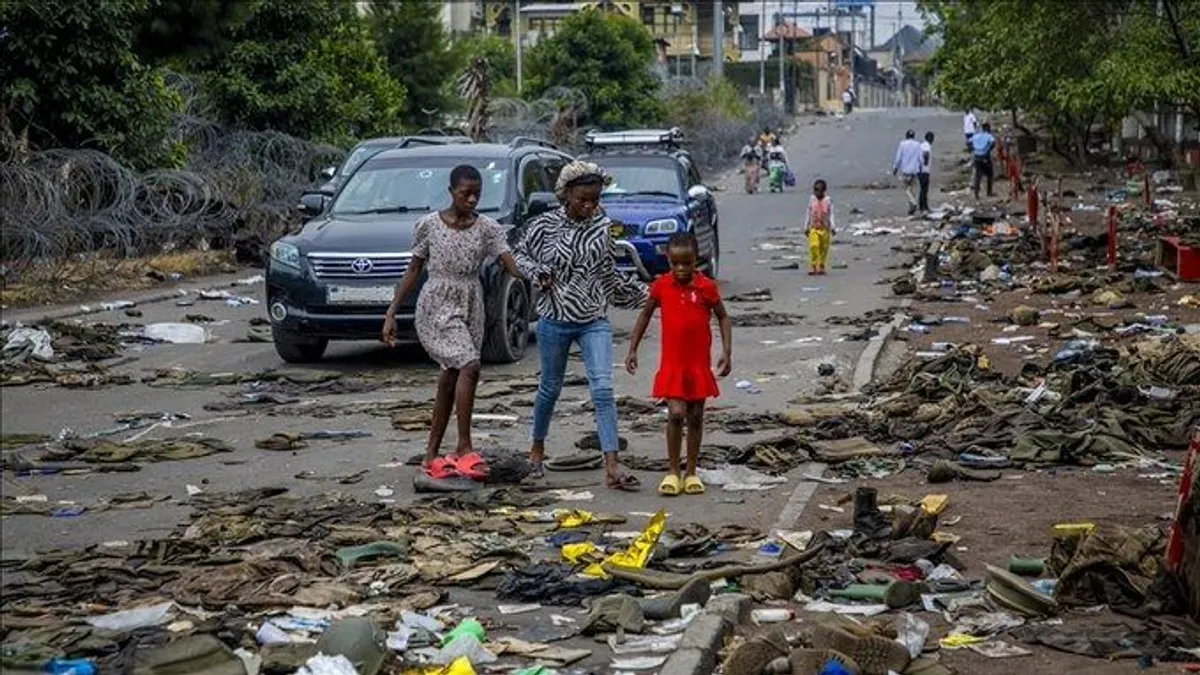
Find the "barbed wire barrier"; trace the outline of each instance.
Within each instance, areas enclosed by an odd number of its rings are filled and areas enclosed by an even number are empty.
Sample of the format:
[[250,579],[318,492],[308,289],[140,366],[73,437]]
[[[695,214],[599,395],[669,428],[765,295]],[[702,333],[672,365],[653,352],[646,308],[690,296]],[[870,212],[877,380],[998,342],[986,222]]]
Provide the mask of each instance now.
[[36,151],[0,162],[0,255],[6,272],[17,272],[39,262],[49,263],[85,254],[102,253],[118,257],[136,257],[207,245],[216,248],[235,247],[248,258],[260,256],[263,248],[297,222],[296,205],[300,195],[314,184],[321,167],[338,163],[345,153],[342,149],[315,144],[282,133],[229,130],[193,115],[180,115],[169,142],[189,150],[183,167],[138,173],[97,150],[59,149]]
[[[295,207],[301,194],[315,186],[321,168],[339,163],[347,151],[272,131],[230,130],[191,112],[179,115],[167,143],[187,150],[182,167],[138,173],[102,151],[81,149],[53,149],[13,154],[0,162],[0,263],[6,280],[32,265],[86,257],[96,253],[125,258],[203,247],[236,249],[239,260],[261,262],[270,243],[301,221]],[[504,143],[518,136],[548,138],[571,153],[581,151],[589,101],[580,91],[556,87],[537,100],[493,99],[489,108],[489,140]],[[691,117],[682,126],[691,152],[701,166],[712,170],[730,161],[744,142],[764,126],[779,129],[785,120],[781,110],[760,104],[746,118],[734,118],[713,109]],[[681,91],[703,89],[702,81],[679,77],[667,83],[662,94],[669,101]],[[189,99],[196,97],[188,82],[181,78],[174,85]],[[668,125],[675,116],[681,111],[669,110]]]

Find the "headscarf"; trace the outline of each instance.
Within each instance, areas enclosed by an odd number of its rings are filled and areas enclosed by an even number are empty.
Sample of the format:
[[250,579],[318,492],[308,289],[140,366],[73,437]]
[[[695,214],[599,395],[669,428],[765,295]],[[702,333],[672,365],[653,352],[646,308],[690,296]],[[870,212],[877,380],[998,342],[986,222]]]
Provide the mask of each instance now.
[[594,163],[585,161],[574,161],[566,166],[560,173],[556,183],[555,192],[560,201],[565,201],[568,189],[577,185],[594,181],[598,179],[604,186],[612,183],[612,177],[605,173],[603,169]]

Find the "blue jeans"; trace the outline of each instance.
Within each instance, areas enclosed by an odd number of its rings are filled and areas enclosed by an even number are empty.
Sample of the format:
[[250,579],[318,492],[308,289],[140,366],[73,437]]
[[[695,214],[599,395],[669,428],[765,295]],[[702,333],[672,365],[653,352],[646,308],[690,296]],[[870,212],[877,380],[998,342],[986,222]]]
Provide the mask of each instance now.
[[612,350],[613,342],[611,325],[607,319],[600,319],[587,323],[573,323],[540,318],[536,331],[541,370],[537,395],[535,400],[532,439],[536,442],[543,442],[547,437],[553,411],[562,389],[570,347],[577,342],[581,349],[594,410],[601,450],[605,453],[616,452],[619,448],[616,407],[612,380],[613,360]]

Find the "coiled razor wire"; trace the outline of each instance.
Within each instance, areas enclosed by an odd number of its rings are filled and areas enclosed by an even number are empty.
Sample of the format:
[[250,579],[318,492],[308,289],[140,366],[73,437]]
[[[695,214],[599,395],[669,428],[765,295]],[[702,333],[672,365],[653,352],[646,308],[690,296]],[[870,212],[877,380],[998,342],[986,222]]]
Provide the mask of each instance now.
[[202,243],[225,248],[240,240],[255,240],[261,248],[297,222],[296,204],[301,194],[315,184],[320,168],[340,162],[344,150],[311,143],[282,133],[227,130],[197,117],[180,116],[170,140],[190,148],[185,167],[137,173],[101,151],[57,149],[39,151],[0,163],[0,255],[6,267],[16,269],[35,262],[51,262],[94,252],[129,257],[193,247]]
[[[345,150],[309,142],[279,132],[230,130],[190,112],[178,116],[168,141],[189,150],[183,167],[137,173],[100,150],[45,149],[0,162],[0,259],[7,270],[39,262],[52,262],[98,252],[129,257],[208,245],[222,248],[247,246],[258,257],[272,241],[299,222],[296,205],[301,194],[315,186],[321,168],[341,163]],[[489,135],[493,142],[507,142],[518,136],[549,138],[568,151],[581,150],[582,129],[577,125],[587,117],[588,101],[580,91],[556,87],[537,100],[496,99],[491,102]],[[692,156],[705,168],[717,167],[733,158],[743,143],[763,127],[780,128],[785,120],[779,109],[762,104],[748,120],[731,119],[716,113],[703,116],[684,130]],[[194,107],[195,92],[187,78],[171,77],[171,85],[184,96],[187,110]],[[703,86],[697,81],[668,83],[664,97],[681,87]]]

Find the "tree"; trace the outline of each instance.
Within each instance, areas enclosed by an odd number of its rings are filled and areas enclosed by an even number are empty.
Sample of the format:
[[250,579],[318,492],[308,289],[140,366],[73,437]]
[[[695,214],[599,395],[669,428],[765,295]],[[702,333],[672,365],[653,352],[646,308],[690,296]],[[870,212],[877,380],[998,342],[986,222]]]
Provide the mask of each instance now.
[[1046,123],[1052,132],[1052,145],[1075,163],[1085,161],[1089,134],[1094,124],[1113,124],[1129,111],[1123,100],[1101,84],[1095,70],[1111,48],[1120,26],[1113,11],[1122,4],[1120,0],[1093,0],[1085,3],[1071,0],[1013,0],[1005,3],[985,0],[927,0],[920,5],[934,19],[944,41],[932,61],[936,87],[949,102],[960,108],[976,106],[986,109],[1027,113]]
[[455,57],[457,73],[456,81],[464,75],[474,64],[477,58],[484,58],[488,65],[488,73],[491,95],[500,97],[511,98],[518,96],[516,88],[516,52],[512,41],[498,36],[474,35],[453,43],[452,49]]
[[212,52],[193,65],[201,75],[205,98],[222,121],[245,128],[277,130],[311,140],[345,144],[357,136],[389,133],[398,126],[398,114],[405,102],[404,88],[392,79],[366,25],[361,21],[352,0],[258,0],[252,16],[232,32],[227,48]]
[[567,87],[581,92],[588,101],[588,121],[603,128],[615,128],[655,125],[665,117],[666,107],[657,95],[660,83],[652,68],[655,55],[655,47],[651,34],[636,20],[614,13],[585,9],[566,18],[553,36],[537,44],[529,53],[527,72],[527,96],[540,97],[554,87]]
[[102,2],[68,3],[21,0],[0,3],[0,24],[7,33],[0,58],[0,110],[13,137],[26,134],[31,145],[41,148],[62,147],[104,149],[140,169],[167,162],[170,152],[165,139],[180,98],[167,88],[163,72],[141,62],[134,52],[132,34],[147,6],[146,0],[106,0]]
[[185,63],[189,60],[202,57],[227,47],[231,32],[243,26],[255,13],[260,0],[148,0],[147,5],[135,30],[134,37],[135,50],[143,61],[156,64]]
[[416,128],[426,126],[437,113],[430,114],[423,111],[446,112],[449,106],[447,83],[452,82],[458,63],[440,19],[441,4],[430,0],[372,0],[368,13],[375,39],[393,77],[404,85],[407,95],[403,116],[405,125]]

